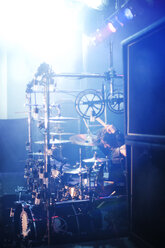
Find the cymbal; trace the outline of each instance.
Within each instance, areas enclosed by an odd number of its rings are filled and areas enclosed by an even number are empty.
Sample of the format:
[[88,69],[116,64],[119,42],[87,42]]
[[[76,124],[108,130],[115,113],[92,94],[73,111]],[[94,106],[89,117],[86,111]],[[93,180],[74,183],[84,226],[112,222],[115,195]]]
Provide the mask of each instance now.
[[69,174],[75,174],[84,173],[82,174],[87,173],[87,169],[83,168],[75,168],[77,169],[72,169],[68,170],[70,169],[64,171],[64,173]]
[[63,165],[62,169],[65,174],[65,171],[71,170],[75,170],[75,169],[79,168],[79,163],[76,163],[76,165],[72,165],[67,163]]
[[97,146],[97,141],[96,143],[97,137],[96,135],[82,134],[77,134],[79,135],[75,135],[71,137],[70,136],[70,141],[74,144],[80,145],[83,146]]
[[44,153],[40,152],[32,152],[34,153],[29,153],[29,155],[38,156],[44,156]]
[[55,117],[50,117],[49,120],[56,121],[63,121],[74,120],[78,120],[78,118],[72,117],[65,117],[61,116],[57,116]]
[[[50,139],[49,143],[52,144],[56,144],[54,145],[59,144],[69,143],[72,141],[68,140],[63,140],[53,139],[55,140]],[[44,141],[36,141],[33,143],[38,144],[42,144],[40,145],[44,144]]]
[[105,158],[97,158],[93,157],[91,158],[82,160],[84,161],[82,162],[89,163],[101,163],[109,161],[109,159]]
[[69,133],[55,132],[50,132],[50,135],[53,136],[58,136],[56,135],[60,136],[69,135],[73,135],[75,133]]
[[66,123],[66,120],[60,120],[62,121],[58,120],[49,120],[49,123],[54,123],[52,124],[56,123],[60,124],[61,123]]

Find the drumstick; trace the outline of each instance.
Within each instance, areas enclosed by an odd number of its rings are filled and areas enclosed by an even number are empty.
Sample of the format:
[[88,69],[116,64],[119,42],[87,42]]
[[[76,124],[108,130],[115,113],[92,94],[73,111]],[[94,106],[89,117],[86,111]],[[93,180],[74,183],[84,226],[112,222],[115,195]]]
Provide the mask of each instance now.
[[101,124],[101,125],[105,127],[108,133],[115,133],[116,132],[116,128],[112,125],[108,125],[104,123],[106,122],[102,121],[99,117],[95,119]]
[[106,128],[108,126],[104,123],[106,122],[103,122],[99,117],[95,119],[100,123],[100,124]]

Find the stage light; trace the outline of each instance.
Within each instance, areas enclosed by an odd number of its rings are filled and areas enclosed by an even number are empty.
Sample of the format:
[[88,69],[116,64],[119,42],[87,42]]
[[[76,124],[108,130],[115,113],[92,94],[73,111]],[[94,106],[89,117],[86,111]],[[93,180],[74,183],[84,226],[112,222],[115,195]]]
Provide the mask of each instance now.
[[125,17],[129,20],[133,19],[133,17],[134,17],[132,12],[130,8],[126,8],[125,10],[124,8],[124,13]]
[[108,26],[109,30],[113,33],[117,32],[116,31],[116,28],[114,26],[110,21],[108,24]]
[[51,64],[57,61],[57,68],[59,64],[63,65],[66,60],[66,53],[68,58],[75,60],[76,58],[76,49],[78,45],[81,29],[80,31],[79,14],[79,6],[69,4],[67,0],[62,0],[58,1],[54,0],[18,0],[12,1],[7,0],[5,1],[0,1],[0,41],[2,40],[9,47],[19,46],[26,50],[28,54],[33,54],[31,55],[38,58],[42,61],[45,61]]

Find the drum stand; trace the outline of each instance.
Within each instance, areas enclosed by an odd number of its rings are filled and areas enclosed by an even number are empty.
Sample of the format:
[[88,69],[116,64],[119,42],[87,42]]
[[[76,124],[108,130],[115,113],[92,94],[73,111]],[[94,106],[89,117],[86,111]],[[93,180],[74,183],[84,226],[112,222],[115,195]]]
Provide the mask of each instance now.
[[80,161],[80,167],[79,165],[80,171],[80,175],[79,173],[80,177],[80,198],[82,201],[83,197],[83,191],[82,178],[82,170],[81,172],[82,166],[82,156],[81,152],[82,152],[80,147],[79,151]]

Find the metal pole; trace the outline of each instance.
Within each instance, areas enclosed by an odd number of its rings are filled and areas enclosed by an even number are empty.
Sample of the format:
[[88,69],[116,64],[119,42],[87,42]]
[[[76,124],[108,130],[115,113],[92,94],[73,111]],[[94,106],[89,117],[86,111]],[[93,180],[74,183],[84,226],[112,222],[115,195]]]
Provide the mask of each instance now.
[[[70,73],[59,73],[55,74],[55,73],[50,76],[55,77],[67,77],[80,79],[89,78],[101,78],[106,80],[107,78],[107,74],[105,73],[106,74],[101,74],[95,73],[97,74],[87,73],[78,74]],[[123,75],[117,74],[113,75],[111,75],[115,78],[123,78]]]
[[45,172],[48,173],[50,172],[50,158],[48,154],[49,148],[49,141],[50,137],[48,136],[50,136],[49,127],[49,113],[50,115],[49,110],[49,80],[51,79],[47,78],[47,81],[45,85],[45,121],[44,125],[45,127],[45,141],[44,146],[45,162]]
[[32,151],[32,112],[31,97],[31,93],[27,93],[28,104],[29,108],[28,113],[28,148],[30,154]]
[[107,110],[106,97],[106,89],[107,91],[106,86],[107,85],[103,84],[103,98],[105,102],[105,106],[104,115],[104,121],[106,125],[107,123]]
[[49,145],[50,140],[49,124],[49,115],[50,115],[49,111],[49,107],[50,103],[49,104],[50,99],[49,88],[50,82],[50,78],[48,74],[47,76],[45,86],[45,123],[45,139],[44,146],[45,164],[45,177],[47,192],[46,206],[47,208],[47,228],[48,240],[48,244],[49,246],[51,241],[50,238],[50,216],[51,218],[50,213],[50,157],[48,153],[49,152],[50,144]]
[[[111,40],[110,42],[110,69],[113,75],[113,44]],[[110,79],[110,94],[114,93],[113,92],[114,82],[114,80],[111,74]]]

